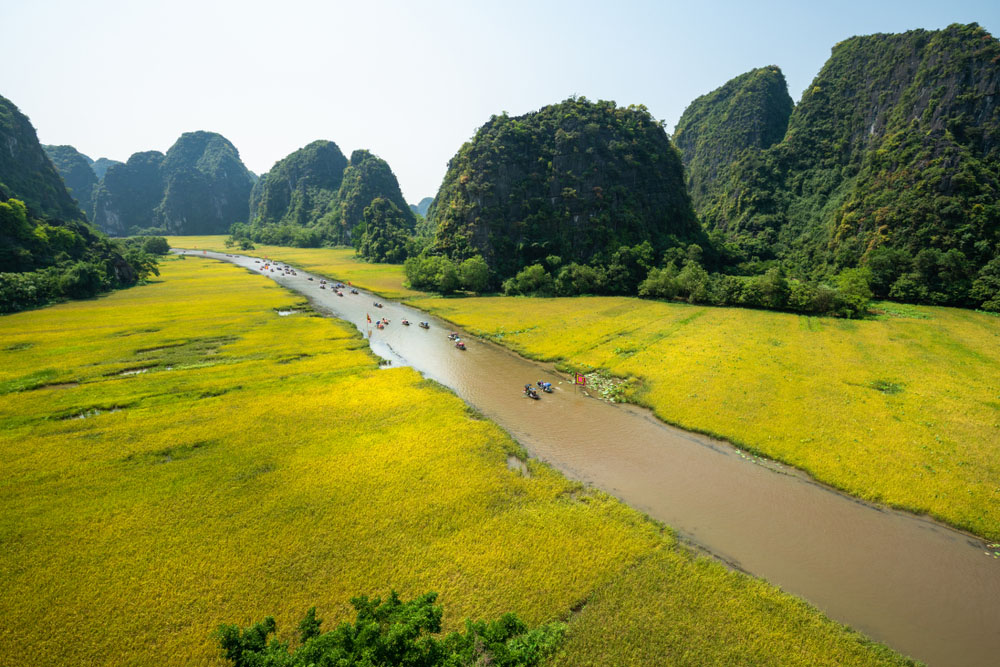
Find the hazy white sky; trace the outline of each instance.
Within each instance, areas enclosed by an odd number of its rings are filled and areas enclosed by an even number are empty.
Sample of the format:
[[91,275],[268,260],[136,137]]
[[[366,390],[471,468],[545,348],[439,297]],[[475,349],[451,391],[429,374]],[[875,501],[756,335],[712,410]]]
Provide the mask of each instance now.
[[626,104],[643,103],[672,130],[687,103],[750,68],[773,64],[783,68],[795,101],[824,63],[834,43],[853,35],[978,22],[995,35],[1000,28],[1000,3],[996,0],[824,2],[743,2],[567,1],[421,2],[417,0],[223,2],[180,0],[165,2],[94,0],[0,0],[0,92],[30,117],[43,143],[70,144],[95,159],[103,156],[124,161],[133,151],[167,149],[182,132],[201,129],[219,132],[232,141],[249,168],[261,174],[288,153],[318,138],[334,140],[346,154],[364,147],[386,159],[398,177],[407,201],[435,195],[451,155],[494,113],[522,114],[574,94]]

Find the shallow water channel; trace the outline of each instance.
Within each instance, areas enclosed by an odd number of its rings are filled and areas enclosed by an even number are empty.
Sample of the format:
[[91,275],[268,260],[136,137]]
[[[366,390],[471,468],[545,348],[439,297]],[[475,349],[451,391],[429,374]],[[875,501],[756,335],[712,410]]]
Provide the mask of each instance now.
[[[298,276],[261,270],[253,258],[197,250],[187,253],[228,261],[263,274],[308,297],[317,309],[354,324],[368,337],[367,315],[392,321],[384,330],[371,329],[370,344],[375,353],[397,365],[408,365],[448,387],[515,437],[533,457],[547,462],[571,478],[594,485],[672,527],[678,534],[723,560],[811,602],[830,617],[851,626],[905,654],[933,665],[1000,665],[1000,560],[990,556],[981,540],[920,517],[871,506],[820,485],[803,474],[775,463],[751,460],[727,443],[665,425],[645,410],[630,406],[612,405],[586,395],[548,365],[526,360],[494,344],[461,334],[469,350],[458,351],[446,335],[456,328],[423,312],[367,293],[338,295],[329,287],[320,290],[320,276],[296,269]],[[536,401],[522,397],[522,386],[539,380],[551,381],[556,390]],[[420,321],[430,322],[430,330],[417,328]]]

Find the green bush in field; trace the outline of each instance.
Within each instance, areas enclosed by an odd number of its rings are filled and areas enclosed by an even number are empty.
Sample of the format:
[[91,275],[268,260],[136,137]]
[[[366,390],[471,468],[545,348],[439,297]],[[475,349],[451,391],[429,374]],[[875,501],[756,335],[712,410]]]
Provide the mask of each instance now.
[[537,664],[557,647],[565,633],[566,627],[563,623],[548,624],[532,630],[514,614],[508,613],[492,622],[466,620],[464,633],[455,631],[440,639],[433,635],[441,632],[443,608],[434,604],[438,593],[431,592],[404,603],[394,590],[384,602],[379,598],[356,597],[350,600],[356,611],[356,623],[343,623],[327,633],[320,633],[321,619],[317,618],[315,607],[311,608],[299,625],[300,648],[291,653],[289,643],[267,638],[278,630],[273,616],[242,630],[237,625],[222,625],[216,633],[225,656],[235,667],[337,665],[444,667],[479,664],[500,667],[528,667]]

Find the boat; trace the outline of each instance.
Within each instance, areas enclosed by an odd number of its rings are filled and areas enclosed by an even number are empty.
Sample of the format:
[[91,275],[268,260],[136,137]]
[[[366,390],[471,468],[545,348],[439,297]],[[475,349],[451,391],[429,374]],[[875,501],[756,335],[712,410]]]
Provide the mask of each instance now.
[[403,319],[402,321],[401,319],[401,324],[405,326],[409,326],[410,324],[410,323],[407,319]]
[[421,321],[418,326],[421,328],[428,329],[430,328],[429,322]]
[[464,342],[460,340],[456,340],[455,345],[456,348],[463,351],[467,349],[467,348]]

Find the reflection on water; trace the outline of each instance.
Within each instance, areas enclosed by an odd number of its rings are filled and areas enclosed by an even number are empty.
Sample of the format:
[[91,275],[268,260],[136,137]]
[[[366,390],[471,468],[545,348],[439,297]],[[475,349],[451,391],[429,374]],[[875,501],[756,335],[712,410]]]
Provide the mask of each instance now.
[[[447,336],[455,327],[414,309],[379,298],[384,307],[376,310],[370,293],[339,297],[329,289],[319,289],[320,278],[299,270],[295,276],[279,271],[264,274],[308,297],[318,309],[353,323],[369,338],[372,350],[395,366],[408,365],[454,390],[463,399],[507,430],[535,457],[548,462],[572,478],[591,483],[666,524],[724,560],[810,601],[830,616],[931,665],[992,665],[1000,663],[1000,561],[984,556],[983,542],[924,519],[874,508],[830,490],[783,466],[756,464],[728,444],[664,425],[644,410],[630,406],[613,406],[587,396],[548,366],[521,358],[502,348],[459,332],[469,349],[461,352]],[[523,386],[541,380],[551,382],[555,390],[536,401],[523,397]],[[253,259],[207,252],[209,256],[259,271]],[[390,320],[383,330],[369,329],[367,317]],[[430,329],[400,325],[402,319],[430,322]]]

